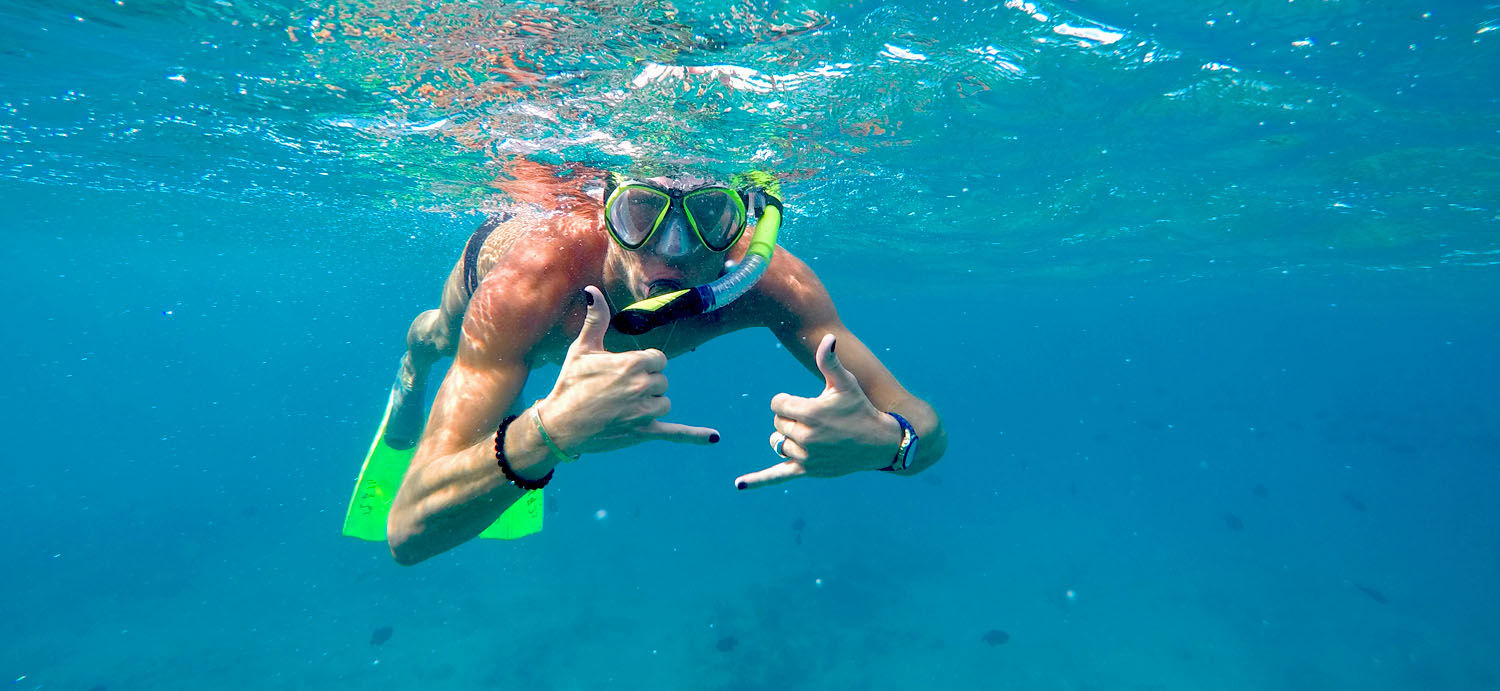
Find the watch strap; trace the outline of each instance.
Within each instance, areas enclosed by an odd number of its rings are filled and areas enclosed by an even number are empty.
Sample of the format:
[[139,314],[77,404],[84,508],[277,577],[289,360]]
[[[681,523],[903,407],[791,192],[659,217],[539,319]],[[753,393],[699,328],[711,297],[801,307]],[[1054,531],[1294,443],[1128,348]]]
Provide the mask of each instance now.
[[893,472],[907,469],[915,455],[917,443],[919,438],[913,426],[902,416],[893,412],[887,412],[891,417],[895,419],[902,429],[902,439],[891,464],[885,468],[881,468],[882,471]]

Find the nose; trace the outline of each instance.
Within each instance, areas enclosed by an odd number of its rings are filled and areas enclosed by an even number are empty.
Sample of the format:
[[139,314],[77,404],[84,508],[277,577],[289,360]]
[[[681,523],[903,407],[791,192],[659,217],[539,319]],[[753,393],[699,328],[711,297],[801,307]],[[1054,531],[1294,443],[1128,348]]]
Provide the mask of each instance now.
[[680,213],[671,213],[658,231],[654,243],[654,250],[660,256],[666,258],[677,258],[685,256],[691,251],[690,236],[691,232],[684,215]]

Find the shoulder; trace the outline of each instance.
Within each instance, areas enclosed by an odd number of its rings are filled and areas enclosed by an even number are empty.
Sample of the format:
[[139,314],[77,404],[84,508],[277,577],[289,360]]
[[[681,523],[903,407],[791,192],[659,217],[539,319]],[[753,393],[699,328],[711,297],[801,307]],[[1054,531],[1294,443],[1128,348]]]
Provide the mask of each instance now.
[[498,224],[485,240],[480,262],[486,276],[496,271],[528,273],[535,269],[579,267],[584,268],[602,263],[608,242],[593,213],[524,213],[515,215]]
[[511,220],[495,230],[495,235],[504,234],[498,241],[497,253],[470,301],[464,321],[461,351],[467,346],[495,356],[514,355],[527,352],[581,303],[580,292],[585,285],[599,281],[608,241],[585,213],[539,217],[520,217]]
[[777,331],[787,328],[794,330],[804,323],[821,323],[837,319],[832,298],[814,271],[802,260],[784,248],[778,247],[766,272],[749,293],[731,308],[737,308],[736,320],[747,326],[756,325],[769,327]]

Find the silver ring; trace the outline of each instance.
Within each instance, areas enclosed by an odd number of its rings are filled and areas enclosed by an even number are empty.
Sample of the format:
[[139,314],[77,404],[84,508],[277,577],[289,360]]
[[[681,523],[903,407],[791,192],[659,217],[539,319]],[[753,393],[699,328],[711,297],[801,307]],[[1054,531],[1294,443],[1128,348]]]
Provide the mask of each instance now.
[[785,435],[781,435],[774,447],[775,452],[779,457],[788,458],[783,448],[787,439]]

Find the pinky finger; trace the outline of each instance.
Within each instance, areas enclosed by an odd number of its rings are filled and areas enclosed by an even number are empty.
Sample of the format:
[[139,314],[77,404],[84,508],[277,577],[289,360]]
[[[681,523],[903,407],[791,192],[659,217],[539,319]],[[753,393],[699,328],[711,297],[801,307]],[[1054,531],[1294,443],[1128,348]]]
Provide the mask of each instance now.
[[764,487],[782,483],[802,476],[806,474],[806,470],[799,462],[789,460],[754,473],[743,475],[736,479],[736,488],[742,490]]

